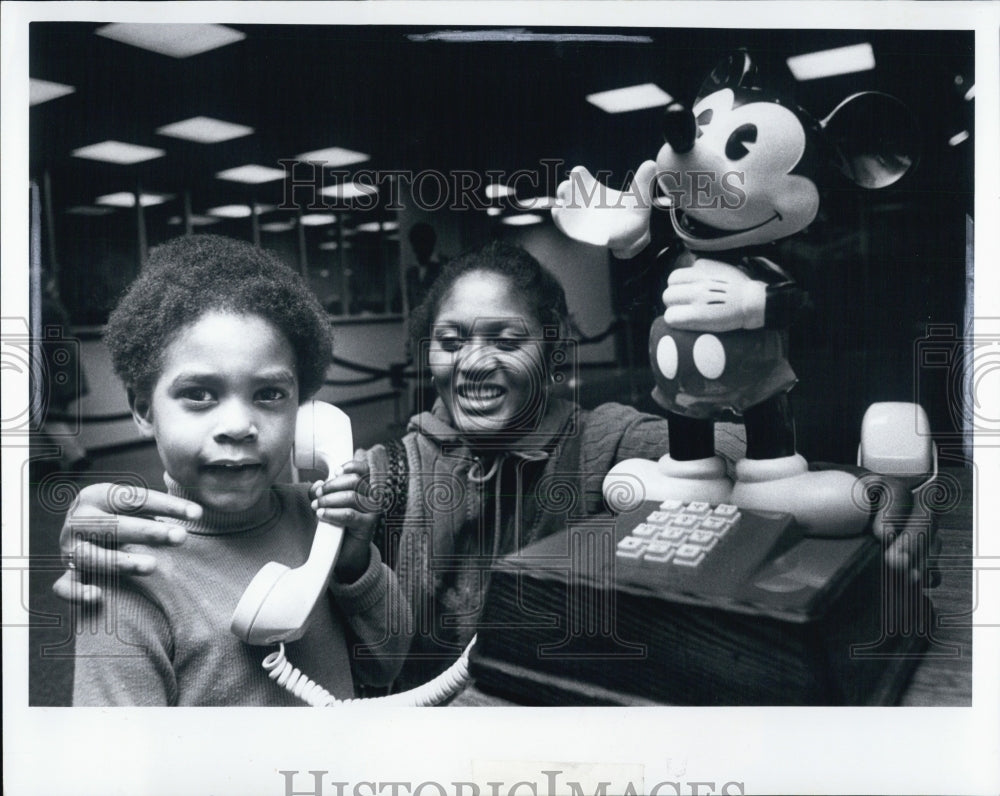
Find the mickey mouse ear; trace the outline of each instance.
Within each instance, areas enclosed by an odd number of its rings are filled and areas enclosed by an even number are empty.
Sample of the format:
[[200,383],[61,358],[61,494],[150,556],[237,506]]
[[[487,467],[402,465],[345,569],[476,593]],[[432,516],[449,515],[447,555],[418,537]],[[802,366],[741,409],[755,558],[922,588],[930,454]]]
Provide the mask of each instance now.
[[849,179],[864,188],[877,189],[889,186],[901,178],[916,164],[920,147],[916,118],[906,105],[892,96],[876,92],[863,92],[847,98],[820,124],[837,154],[836,167]]
[[741,86],[747,87],[755,85],[757,74],[756,66],[746,50],[741,49],[733,52],[716,64],[712,71],[702,84],[697,96],[699,100],[723,88],[730,88],[734,89]]

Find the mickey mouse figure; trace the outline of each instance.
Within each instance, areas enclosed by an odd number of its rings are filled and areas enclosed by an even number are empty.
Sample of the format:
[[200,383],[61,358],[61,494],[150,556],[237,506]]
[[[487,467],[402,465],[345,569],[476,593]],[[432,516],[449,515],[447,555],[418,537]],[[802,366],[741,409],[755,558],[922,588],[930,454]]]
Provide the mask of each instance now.
[[[629,460],[618,464],[605,479],[605,496],[615,509],[614,486],[627,477],[641,481],[645,500],[675,499],[733,503],[743,508],[790,512],[810,535],[838,536],[860,533],[869,519],[867,509],[857,497],[855,476],[839,470],[812,470],[797,450],[788,393],[797,380],[787,358],[787,328],[807,298],[787,273],[766,256],[769,244],[803,230],[820,211],[820,178],[830,165],[860,187],[875,189],[893,184],[909,170],[916,159],[909,113],[897,99],[870,91],[846,98],[825,120],[817,121],[778,92],[759,85],[757,69],[747,52],[740,50],[723,60],[705,81],[691,109],[675,103],[667,108],[664,121],[665,142],[654,160],[641,164],[628,191],[618,192],[597,183],[586,169],[578,166],[558,188],[553,220],[570,238],[607,247],[619,258],[633,257],[649,245],[653,186],[668,197],[671,226],[683,245],[663,294],[665,310],[651,328],[650,356],[656,384],[653,397],[667,411],[671,451],[657,461]],[[736,413],[746,426],[747,456],[736,464],[734,482],[728,477],[725,463],[714,451],[714,422]]]

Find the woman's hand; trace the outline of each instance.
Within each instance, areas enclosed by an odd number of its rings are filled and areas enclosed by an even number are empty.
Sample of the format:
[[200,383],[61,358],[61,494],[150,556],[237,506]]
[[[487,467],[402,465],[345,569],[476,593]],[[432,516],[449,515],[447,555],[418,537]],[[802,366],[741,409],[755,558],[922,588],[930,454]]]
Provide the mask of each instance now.
[[127,552],[119,549],[121,545],[137,543],[153,546],[181,544],[187,536],[184,528],[170,523],[168,519],[195,520],[202,516],[202,507],[190,501],[147,488],[101,482],[82,489],[67,513],[60,535],[60,547],[68,568],[53,585],[53,591],[64,600],[87,603],[99,602],[103,595],[100,587],[86,582],[91,576],[118,573],[147,574],[155,570],[156,562],[152,556]]
[[940,582],[940,572],[934,570],[928,578],[927,559],[940,554],[941,541],[937,533],[937,513],[920,499],[920,492],[913,493],[905,480],[886,475],[870,473],[863,477],[870,495],[877,508],[872,524],[873,534],[884,543],[885,562],[889,570],[905,576],[913,583],[935,586]]
[[312,505],[320,521],[344,528],[344,537],[334,570],[334,578],[341,583],[353,583],[366,571],[369,562],[370,544],[380,520],[380,514],[369,498],[370,494],[369,468],[366,459],[357,458],[335,471],[327,481],[317,481],[309,491],[313,498]]

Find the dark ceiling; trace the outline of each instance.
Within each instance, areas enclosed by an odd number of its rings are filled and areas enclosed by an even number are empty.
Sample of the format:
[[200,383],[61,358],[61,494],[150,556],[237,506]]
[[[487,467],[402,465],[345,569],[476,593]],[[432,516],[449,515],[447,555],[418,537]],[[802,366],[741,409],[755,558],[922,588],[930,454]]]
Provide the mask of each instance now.
[[[92,204],[97,195],[136,187],[179,195],[189,190],[194,213],[229,202],[281,202],[282,182],[251,188],[214,178],[221,169],[251,163],[273,166],[304,151],[337,145],[371,154],[371,160],[357,167],[378,170],[543,170],[542,159],[560,159],[567,168],[577,163],[612,171],[616,180],[657,151],[661,110],[608,115],[583,100],[587,93],[652,81],[680,99],[690,97],[719,55],[736,46],[748,46],[765,68],[781,68],[787,56],[866,41],[872,43],[878,67],[872,71],[799,84],[799,104],[821,117],[854,90],[877,89],[897,95],[915,111],[925,143],[922,165],[909,180],[909,190],[928,191],[930,202],[970,192],[972,177],[971,143],[950,148],[947,138],[971,124],[972,103],[962,99],[973,80],[973,34],[960,31],[884,31],[535,28],[545,41],[417,42],[407,34],[427,34],[433,29],[384,26],[282,26],[230,25],[247,35],[241,42],[179,60],[94,35],[101,23],[32,23],[30,33],[30,76],[75,86],[75,93],[32,107],[30,118],[31,174],[50,173],[55,214],[70,206]],[[196,144],[155,134],[156,127],[201,114],[255,127],[254,135],[218,144]],[[130,167],[72,158],[72,149],[110,139],[164,148],[167,156]],[[648,37],[649,41],[595,41],[591,34]],[[570,40],[554,41],[558,33],[572,34]]]

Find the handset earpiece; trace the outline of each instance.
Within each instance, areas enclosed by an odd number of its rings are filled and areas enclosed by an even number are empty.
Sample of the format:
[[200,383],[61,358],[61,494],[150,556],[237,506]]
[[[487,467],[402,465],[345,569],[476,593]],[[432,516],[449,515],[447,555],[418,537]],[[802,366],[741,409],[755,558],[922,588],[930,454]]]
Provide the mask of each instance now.
[[[325,589],[339,550],[343,534],[343,528],[320,522],[317,526],[309,556],[305,563],[294,569],[277,562],[269,562],[257,574],[246,589],[233,614],[231,625],[232,632],[243,641],[255,645],[265,645],[283,641],[294,641],[304,634],[314,605]],[[309,401],[299,407],[293,453],[293,463],[296,468],[320,471],[324,475],[353,458],[353,442],[350,418],[341,410],[325,402]]]

